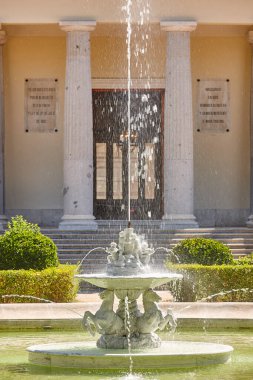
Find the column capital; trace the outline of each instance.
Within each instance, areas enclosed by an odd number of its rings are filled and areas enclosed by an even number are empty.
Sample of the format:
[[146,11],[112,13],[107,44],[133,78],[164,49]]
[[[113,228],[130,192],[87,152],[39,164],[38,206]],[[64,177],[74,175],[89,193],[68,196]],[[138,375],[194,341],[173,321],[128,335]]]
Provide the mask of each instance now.
[[80,21],[61,21],[60,20],[59,25],[62,30],[66,32],[81,31],[86,32],[90,32],[94,30],[96,26],[96,21],[94,20],[90,20],[84,21],[78,20]]
[[248,34],[248,42],[252,44],[253,44],[253,31],[249,31]]
[[0,31],[0,46],[5,44],[7,40],[7,36],[5,31],[1,30]]
[[195,30],[197,26],[197,22],[195,20],[187,21],[183,21],[177,20],[179,21],[174,21],[162,20],[164,21],[160,21],[160,26],[163,31],[168,32],[191,32]]

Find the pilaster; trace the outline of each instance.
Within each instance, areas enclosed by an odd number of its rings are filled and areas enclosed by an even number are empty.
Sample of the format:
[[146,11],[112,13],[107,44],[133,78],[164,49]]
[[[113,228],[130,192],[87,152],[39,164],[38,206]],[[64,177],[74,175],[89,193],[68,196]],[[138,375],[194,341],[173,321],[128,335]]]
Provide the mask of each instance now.
[[163,21],[161,24],[161,29],[168,33],[167,42],[165,83],[165,109],[164,132],[164,215],[161,227],[172,229],[198,227],[194,214],[193,195],[193,127],[192,104],[192,88],[191,73],[190,50],[190,32],[194,30],[197,25],[195,21]]
[[249,31],[248,36],[248,40],[251,46],[251,82],[250,103],[250,214],[247,221],[247,226],[249,227],[253,227],[253,31]]
[[65,92],[64,133],[64,214],[60,223],[59,228],[65,230],[93,230],[97,228],[97,224],[94,220],[93,211],[93,136],[92,105],[91,73],[90,64],[90,32],[95,28],[96,22],[92,21],[65,21],[60,23],[60,27],[67,32],[67,46],[66,69]]
[[[6,31],[0,30],[0,230],[3,230],[7,223],[7,219],[5,215],[5,198],[4,193],[5,181],[4,158],[4,148],[5,140],[4,142],[5,130],[4,105],[4,81],[3,58],[3,46],[7,40]],[[0,28],[1,29],[1,23]]]

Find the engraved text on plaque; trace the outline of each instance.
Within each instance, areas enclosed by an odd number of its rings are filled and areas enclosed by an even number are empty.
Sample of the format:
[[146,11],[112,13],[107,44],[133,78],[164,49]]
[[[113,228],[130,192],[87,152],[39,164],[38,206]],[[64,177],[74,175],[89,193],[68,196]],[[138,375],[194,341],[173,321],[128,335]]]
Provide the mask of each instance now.
[[49,79],[25,79],[25,132],[57,132],[58,130],[57,122],[58,106],[58,79]]
[[224,132],[229,132],[230,128],[229,117],[229,87],[230,83],[228,79],[222,80],[198,80],[197,90],[198,94],[197,105],[197,131]]

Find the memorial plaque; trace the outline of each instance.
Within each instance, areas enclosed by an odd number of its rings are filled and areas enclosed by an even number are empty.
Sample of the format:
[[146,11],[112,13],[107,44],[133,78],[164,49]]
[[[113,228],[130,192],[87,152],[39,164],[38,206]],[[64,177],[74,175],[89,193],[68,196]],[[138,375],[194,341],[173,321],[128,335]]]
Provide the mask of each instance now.
[[197,79],[197,92],[198,96],[197,103],[197,131],[200,132],[204,131],[209,132],[229,132],[230,130],[229,104],[230,96],[230,83],[228,79],[220,80],[203,80]]
[[58,79],[25,79],[25,132],[57,132],[58,130],[57,122],[58,116]]

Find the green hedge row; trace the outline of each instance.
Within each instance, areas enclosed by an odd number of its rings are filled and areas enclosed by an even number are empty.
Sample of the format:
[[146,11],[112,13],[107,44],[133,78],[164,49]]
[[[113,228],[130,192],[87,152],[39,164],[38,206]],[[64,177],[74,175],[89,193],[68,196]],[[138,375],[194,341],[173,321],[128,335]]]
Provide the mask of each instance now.
[[5,295],[18,295],[23,296],[28,295],[33,297],[37,297],[49,300],[55,302],[70,302],[74,300],[76,296],[78,287],[77,282],[74,278],[74,275],[76,271],[76,266],[72,265],[61,265],[58,267],[48,268],[42,271],[28,270],[4,270],[0,271],[0,303],[21,302],[41,302],[32,298],[6,297],[2,297]]
[[175,299],[182,302],[191,302],[201,300],[217,302],[221,301],[234,302],[253,302],[253,265],[217,265],[207,266],[196,264],[176,264],[166,263],[168,270],[174,272],[183,274],[183,279],[172,284],[169,287]]

